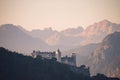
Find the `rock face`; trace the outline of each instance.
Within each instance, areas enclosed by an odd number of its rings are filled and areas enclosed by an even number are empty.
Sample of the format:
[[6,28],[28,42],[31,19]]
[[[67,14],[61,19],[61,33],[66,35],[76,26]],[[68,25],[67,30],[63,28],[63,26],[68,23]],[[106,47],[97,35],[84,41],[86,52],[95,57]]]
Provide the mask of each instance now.
[[100,73],[102,73],[108,76],[115,77],[119,77],[120,79],[120,32],[116,32],[114,33],[109,35],[104,38],[100,46],[97,47],[89,58],[89,62],[88,65],[90,66],[91,70],[91,72],[93,75],[99,72]]
[[86,30],[84,30],[84,31],[81,35],[85,37],[85,40],[81,43],[83,44],[96,43],[101,42],[106,35],[107,37],[107,35],[117,31],[118,32],[120,32],[120,24],[113,23],[107,20],[105,20],[98,22],[93,24],[93,25],[88,26]]
[[69,28],[62,31],[60,32],[66,36],[76,36],[85,30],[81,27],[76,27],[78,28]]

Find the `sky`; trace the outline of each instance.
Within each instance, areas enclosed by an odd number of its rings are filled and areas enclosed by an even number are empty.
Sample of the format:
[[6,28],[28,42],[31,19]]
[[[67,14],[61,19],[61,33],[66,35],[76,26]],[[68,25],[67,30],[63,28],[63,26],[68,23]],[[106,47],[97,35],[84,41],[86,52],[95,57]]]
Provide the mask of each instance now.
[[106,19],[108,20],[116,23],[120,23],[120,0],[0,0],[0,24],[11,24],[20,25],[24,28],[28,30],[37,29],[41,29],[49,27],[51,27],[56,30],[62,30],[68,28],[75,28],[79,26],[86,28],[87,26],[99,21]]

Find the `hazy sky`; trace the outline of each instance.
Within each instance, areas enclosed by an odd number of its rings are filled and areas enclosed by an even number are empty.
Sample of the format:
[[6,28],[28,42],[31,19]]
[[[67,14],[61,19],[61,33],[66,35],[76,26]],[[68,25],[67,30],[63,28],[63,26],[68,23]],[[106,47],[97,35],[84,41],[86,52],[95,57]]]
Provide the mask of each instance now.
[[10,23],[23,26],[24,28],[29,30],[34,29],[42,29],[46,27],[51,27],[55,29],[60,30],[70,27],[76,27],[80,26],[87,27],[87,26],[92,24],[92,23],[100,21],[104,19],[107,19],[113,22],[120,23],[120,0],[0,0],[0,24]]

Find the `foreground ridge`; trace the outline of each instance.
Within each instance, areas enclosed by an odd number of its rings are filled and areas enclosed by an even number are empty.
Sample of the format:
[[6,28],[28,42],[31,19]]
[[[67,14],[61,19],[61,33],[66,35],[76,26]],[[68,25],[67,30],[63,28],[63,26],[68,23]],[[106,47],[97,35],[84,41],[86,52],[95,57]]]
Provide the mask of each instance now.
[[[45,80],[102,80],[100,79],[105,80],[120,80],[116,78],[109,78],[101,74],[99,74],[95,76],[92,77],[84,75],[84,74],[73,72],[75,71],[72,71],[68,65],[56,62],[56,60],[54,59],[49,60],[47,59],[42,60],[39,56],[36,58],[35,59],[30,56],[24,56],[21,54],[16,53],[18,52],[12,52],[6,49],[1,47],[0,50],[0,64],[1,62],[0,67],[0,80],[9,80],[7,79],[14,80],[42,80],[40,79]],[[81,66],[84,67],[86,66]]]

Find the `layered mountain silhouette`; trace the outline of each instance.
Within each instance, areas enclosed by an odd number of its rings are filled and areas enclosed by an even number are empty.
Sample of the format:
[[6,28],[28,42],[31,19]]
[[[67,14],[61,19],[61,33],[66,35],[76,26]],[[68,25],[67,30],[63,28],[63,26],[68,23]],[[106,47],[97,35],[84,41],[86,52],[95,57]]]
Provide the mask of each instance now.
[[20,52],[27,53],[33,52],[31,51],[34,49],[42,49],[43,50],[47,48],[48,46],[45,42],[44,44],[44,40],[43,42],[40,38],[34,38],[29,35],[22,30],[18,27],[12,24],[4,24],[6,25],[1,25],[0,28],[0,46],[6,47],[6,48]]
[[56,31],[51,28],[47,28],[43,30],[33,30],[29,33],[34,37],[38,37],[43,39],[42,40],[46,43],[51,46],[63,48],[61,49],[69,49],[70,47],[73,48],[77,45],[80,45],[78,43],[83,40],[82,38],[77,36],[77,35],[83,31],[83,28],[81,27],[77,27],[79,28],[69,28],[64,30],[60,32]]
[[[120,31],[120,24],[113,23],[107,20],[102,20],[102,21],[95,23],[87,27],[87,29],[83,29],[82,27],[73,28],[69,28],[59,32],[57,31],[55,31],[50,28],[42,30],[35,30],[31,31],[31,34],[36,37],[39,33],[39,38],[41,38],[43,36],[47,36],[41,39],[43,39],[43,41],[44,41],[49,45],[55,46],[59,46],[62,47],[60,46],[64,47],[62,46],[68,47],[69,50],[71,48],[69,47],[70,45],[72,49],[73,48],[76,46],[85,45],[93,43],[97,43],[101,42],[103,38],[109,34],[114,32],[116,31]],[[41,37],[40,36],[41,34]]]
[[93,24],[93,25],[88,26],[86,30],[84,30],[84,31],[81,35],[85,37],[85,39],[81,44],[97,43],[102,41],[104,37],[108,35],[109,34],[114,33],[112,32],[119,31],[120,33],[120,24],[113,23],[107,20],[105,20],[98,22]]
[[97,47],[89,58],[88,61],[89,63],[88,64],[91,68],[91,72],[93,75],[99,72],[104,74],[108,76],[114,77],[115,76],[120,78],[120,32],[116,32],[114,33],[113,33],[105,37],[100,45]]
[[[91,67],[91,71],[92,75],[93,75],[99,72],[104,74],[108,76],[119,77],[120,77],[120,54],[120,24],[113,23],[107,20],[103,20],[103,21],[98,22],[91,25],[84,29],[81,27],[73,28],[69,28],[62,31],[58,31],[54,30],[51,28],[47,28],[43,30],[35,29],[37,30],[28,31],[23,28],[23,27],[11,24],[6,24],[0,25],[0,46],[22,53],[27,54],[29,55],[33,50],[48,51],[55,50],[59,48],[63,51],[63,55],[67,54],[76,53],[77,53],[77,62],[79,65],[84,64],[85,64]],[[89,55],[89,59],[87,61],[86,59]]]
[[26,52],[29,53],[34,49],[37,50],[46,50],[44,51],[50,50],[54,50],[58,48],[60,48],[62,51],[65,50],[73,49],[78,47],[78,49],[81,45],[85,45],[93,43],[97,43],[101,42],[103,38],[109,34],[114,32],[116,31],[120,31],[120,24],[113,23],[107,20],[105,20],[98,22],[93,24],[93,25],[88,26],[87,29],[83,29],[82,27],[73,28],[69,28],[62,31],[56,31],[51,28],[47,28],[43,30],[35,29],[37,30],[28,31],[21,27],[22,26],[18,26],[11,24],[4,24],[0,26],[0,46],[2,46],[12,50],[15,50],[19,52],[26,53]]

